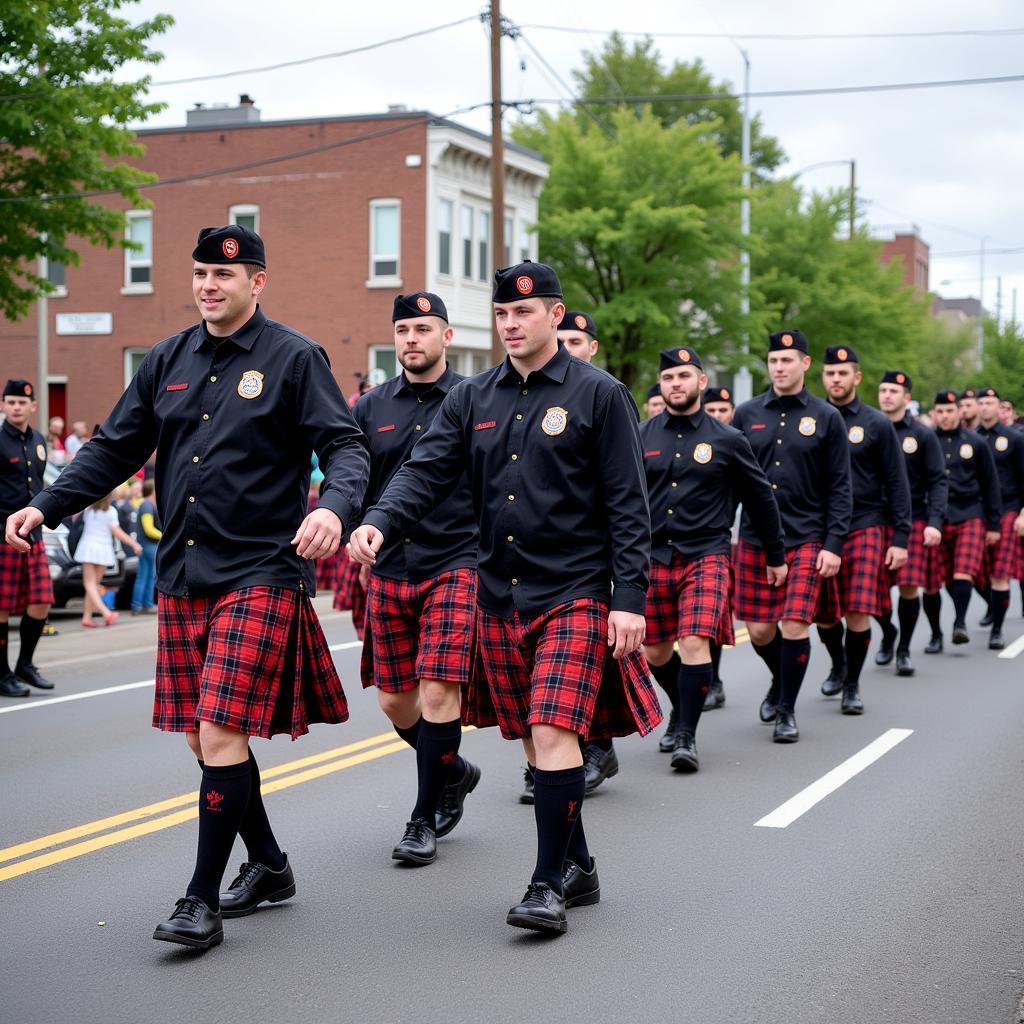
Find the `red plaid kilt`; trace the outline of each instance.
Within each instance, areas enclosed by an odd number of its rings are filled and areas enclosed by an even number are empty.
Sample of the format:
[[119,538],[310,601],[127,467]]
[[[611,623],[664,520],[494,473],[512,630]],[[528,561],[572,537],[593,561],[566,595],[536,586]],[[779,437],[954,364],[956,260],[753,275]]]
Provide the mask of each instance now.
[[585,598],[562,604],[526,623],[517,616],[507,620],[478,608],[478,665],[464,698],[463,722],[481,727],[497,724],[506,739],[528,738],[532,724],[548,724],[564,728],[589,739],[649,733],[661,721],[661,712],[642,649],[615,662],[607,644],[607,606],[597,600]]
[[766,574],[767,565],[763,550],[741,539],[737,543],[735,564],[736,584],[734,595],[734,613],[736,618],[749,622],[776,622],[787,620],[806,622],[835,623],[840,617],[839,595],[836,578],[823,579],[814,565],[822,545],[814,542],[786,549],[785,559],[790,571],[784,584],[776,589],[768,584]]
[[877,616],[881,611],[881,598],[879,581],[883,570],[886,547],[885,527],[880,526],[869,526],[855,531],[848,535],[842,550],[842,561],[838,577],[841,614],[852,612]]
[[943,540],[937,547],[930,549],[930,555],[937,569],[937,577],[941,583],[950,584],[956,574],[968,575],[976,582],[981,573],[985,555],[985,523],[979,516],[956,524],[945,523],[942,530]]
[[40,540],[32,544],[29,552],[21,553],[0,540],[0,611],[16,614],[23,614],[29,605],[36,604],[52,605],[54,597],[44,540]]
[[339,570],[333,606],[335,610],[351,611],[354,627],[358,638],[362,640],[364,635],[367,601],[367,594],[359,579],[361,565],[349,559],[347,555]]
[[369,590],[364,643],[361,658],[362,687],[376,686],[385,692],[404,692],[414,690],[424,678],[468,686],[474,664],[477,577],[474,569],[459,568],[419,583],[413,583],[374,576]]
[[196,731],[201,720],[217,723],[251,736],[267,737],[289,732],[293,739],[307,732],[309,723],[338,723],[348,719],[347,701],[323,632],[307,594],[275,587],[254,586],[211,597],[160,596],[158,618],[158,646],[153,726],[166,731]]
[[928,592],[937,592],[942,584],[940,561],[934,555],[936,549],[925,548],[923,541],[923,534],[928,521],[913,521],[907,545],[908,559],[904,566],[894,574],[888,574],[896,586],[922,587]]
[[645,615],[647,623],[646,644],[658,644],[690,635],[703,637],[722,645],[733,645],[735,641],[733,632],[730,602],[731,578],[730,556],[726,554],[712,554],[697,558],[688,558],[674,551],[672,561],[668,566],[652,559]]
[[1014,523],[1019,513],[1012,510],[1003,513],[1000,523],[1000,540],[996,545],[986,548],[981,571],[978,580],[979,586],[988,587],[992,578],[1007,579],[1017,579],[1021,571],[1021,551],[1020,540],[1014,532]]

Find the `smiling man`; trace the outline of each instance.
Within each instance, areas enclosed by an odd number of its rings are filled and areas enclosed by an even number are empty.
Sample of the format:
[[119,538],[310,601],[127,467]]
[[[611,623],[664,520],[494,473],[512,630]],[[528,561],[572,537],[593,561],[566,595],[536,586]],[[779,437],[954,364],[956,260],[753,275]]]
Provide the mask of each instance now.
[[[267,280],[264,244],[257,234],[235,225],[201,229],[193,254],[192,291],[202,321],[155,345],[104,424],[55,482],[7,520],[7,543],[26,550],[31,532],[44,522],[51,526],[105,494],[138,470],[156,449],[157,492],[164,528],[157,560],[158,640],[153,726],[182,733],[201,766],[198,853],[192,879],[168,920],[158,925],[153,938],[204,950],[223,940],[222,918],[251,914],[261,903],[285,900],[296,892],[291,865],[276,841],[261,798],[259,769],[249,747],[249,737],[306,733],[310,722],[339,722],[348,717],[345,695],[310,599],[316,583],[312,560],[333,554],[362,501],[370,466],[364,437],[357,428],[320,345],[265,316],[258,302]],[[243,839],[249,856],[225,895],[218,891],[237,834]],[[311,456],[315,450],[324,476],[318,508],[306,515]]]

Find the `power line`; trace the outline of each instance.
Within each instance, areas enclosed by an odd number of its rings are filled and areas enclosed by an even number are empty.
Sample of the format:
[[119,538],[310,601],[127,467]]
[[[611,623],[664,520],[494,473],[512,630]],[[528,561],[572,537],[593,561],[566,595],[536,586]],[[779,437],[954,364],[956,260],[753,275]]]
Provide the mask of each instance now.
[[1018,247],[994,248],[986,248],[984,249],[955,251],[931,253],[929,258],[934,259],[969,257],[996,255],[1015,255],[1024,253],[1024,246]]

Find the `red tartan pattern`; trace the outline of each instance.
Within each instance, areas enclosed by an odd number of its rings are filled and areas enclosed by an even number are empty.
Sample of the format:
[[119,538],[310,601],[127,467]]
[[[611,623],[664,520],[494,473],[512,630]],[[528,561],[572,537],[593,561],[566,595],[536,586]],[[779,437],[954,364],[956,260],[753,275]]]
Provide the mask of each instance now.
[[748,622],[778,622],[784,620],[807,622],[835,623],[840,617],[837,578],[822,579],[816,568],[816,560],[822,544],[810,543],[787,549],[785,559],[790,571],[782,587],[772,588],[767,581],[764,551],[741,538],[737,544],[735,561],[736,583],[734,594],[734,613],[736,618]]
[[1002,579],[1017,579],[1021,572],[1021,547],[1019,539],[1014,531],[1014,524],[1018,515],[1016,511],[1011,510],[1003,513],[1000,523],[1000,540],[996,545],[986,548],[981,571],[978,580],[979,586],[988,587],[993,578]]
[[374,575],[369,591],[364,644],[361,659],[362,687],[376,686],[385,692],[405,692],[413,690],[425,679],[468,685],[474,664],[477,577],[474,569],[461,568],[415,584]]
[[942,586],[940,562],[932,556],[937,549],[924,547],[923,536],[927,521],[913,521],[907,547],[908,557],[906,564],[895,573],[895,584],[899,586],[911,586],[924,588],[927,592],[937,592]]
[[882,573],[886,548],[885,529],[881,526],[871,526],[852,532],[845,541],[842,552],[842,561],[837,579],[841,613],[845,615],[850,612],[872,615],[880,614],[882,605],[879,583]]
[[333,606],[335,610],[351,611],[354,626],[357,636],[360,640],[364,639],[367,598],[366,591],[359,579],[361,567],[359,563],[351,561],[346,554],[339,571]]
[[340,574],[344,566],[348,561],[348,556],[343,545],[333,556],[321,559],[316,562],[316,586],[318,591],[335,591],[337,586]]
[[672,561],[668,566],[652,559],[645,615],[647,622],[646,644],[658,644],[688,636],[700,636],[722,645],[734,645],[730,600],[731,580],[730,556],[726,554],[714,554],[696,558],[687,558],[674,551]]
[[642,649],[617,661],[611,658],[607,640],[607,606],[593,599],[580,599],[559,606],[525,623],[517,615],[508,621],[478,608],[478,668],[466,693],[463,708],[463,722],[481,727],[497,724],[506,739],[528,738],[532,725],[549,724],[573,731],[588,739],[649,733],[661,721],[661,712]]
[[54,597],[44,541],[41,539],[31,545],[30,551],[22,554],[0,540],[0,610],[15,614],[22,614],[32,604],[52,605]]
[[935,574],[942,584],[948,584],[952,582],[956,573],[966,575],[977,581],[981,573],[985,554],[985,523],[979,516],[956,524],[945,523],[942,530],[943,540],[937,547],[930,549],[929,553],[937,570]]
[[296,591],[263,586],[242,588],[219,596],[194,598],[160,595],[158,618],[158,646],[153,726],[166,731],[196,731],[200,721],[210,721],[252,736],[266,737],[288,732],[294,739],[307,732],[309,723],[346,721],[348,714],[347,702],[323,632],[307,595]]

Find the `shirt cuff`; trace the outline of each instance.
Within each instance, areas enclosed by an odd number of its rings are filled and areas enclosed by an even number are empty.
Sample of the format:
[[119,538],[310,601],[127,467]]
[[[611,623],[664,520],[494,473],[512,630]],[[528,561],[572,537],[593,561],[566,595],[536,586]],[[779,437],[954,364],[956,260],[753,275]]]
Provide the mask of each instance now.
[[824,550],[841,557],[842,551],[844,544],[845,538],[830,533],[827,537],[823,546]]
[[347,532],[349,528],[349,522],[354,516],[354,509],[352,503],[340,492],[330,490],[320,496],[317,504],[317,508],[325,508],[335,513],[341,521],[343,532]]
[[764,548],[766,561],[766,565],[773,566],[780,566],[785,564],[785,547],[782,543]]
[[623,611],[641,615],[645,615],[647,591],[634,587],[628,587],[616,586],[613,591],[610,606],[610,611]]
[[908,547],[909,539],[909,534],[905,531],[900,531],[898,532],[894,532],[891,544],[891,546],[905,549]]
[[29,502],[29,506],[36,508],[43,513],[45,525],[52,529],[59,525],[64,517],[62,504],[49,492],[44,490],[39,493]]
[[371,509],[363,517],[361,525],[369,525],[374,527],[380,531],[384,536],[386,540],[394,527],[387,513],[376,509]]
[[941,531],[945,522],[942,517],[934,516],[929,516],[926,525]]

